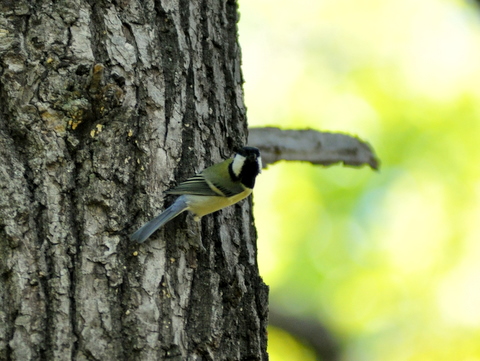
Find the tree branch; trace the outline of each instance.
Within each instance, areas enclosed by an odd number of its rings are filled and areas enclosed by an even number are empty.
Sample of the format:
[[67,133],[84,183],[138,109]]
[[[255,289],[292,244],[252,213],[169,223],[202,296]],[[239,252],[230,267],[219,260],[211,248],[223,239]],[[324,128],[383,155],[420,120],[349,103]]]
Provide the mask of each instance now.
[[249,144],[260,149],[264,166],[281,160],[298,161],[305,161],[326,166],[341,162],[345,165],[350,166],[357,166],[368,165],[373,169],[377,170],[379,166],[379,162],[370,146],[365,142],[355,137],[339,133],[321,132],[313,130],[282,130],[278,128],[270,127],[263,128],[249,128]]
[[270,306],[269,315],[269,323],[270,325],[284,330],[297,339],[312,348],[315,353],[318,360],[331,361],[337,361],[340,357],[340,347],[338,342],[326,327],[315,319],[313,317],[308,319],[304,318],[300,318],[286,314],[273,306]]

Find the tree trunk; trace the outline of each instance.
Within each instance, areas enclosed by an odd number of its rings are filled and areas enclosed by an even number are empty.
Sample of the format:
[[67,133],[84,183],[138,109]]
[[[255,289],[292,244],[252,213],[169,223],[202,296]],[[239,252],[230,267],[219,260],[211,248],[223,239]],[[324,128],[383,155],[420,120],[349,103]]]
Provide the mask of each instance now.
[[[0,255],[0,360],[266,360],[267,288],[259,277],[256,259],[256,235],[252,220],[250,200],[203,218],[200,226],[189,216],[179,216],[141,246],[130,243],[127,236],[173,201],[162,192],[206,167],[231,155],[233,147],[246,143],[246,121],[236,28],[237,4],[233,1],[140,0],[104,1],[0,1]],[[201,241],[206,249],[197,246]]]

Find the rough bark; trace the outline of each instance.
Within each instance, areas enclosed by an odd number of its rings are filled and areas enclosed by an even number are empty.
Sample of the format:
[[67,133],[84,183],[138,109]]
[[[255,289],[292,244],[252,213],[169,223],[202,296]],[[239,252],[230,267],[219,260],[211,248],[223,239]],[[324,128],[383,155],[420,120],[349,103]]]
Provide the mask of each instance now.
[[[0,360],[266,360],[267,289],[259,276],[256,260],[256,236],[252,221],[250,200],[203,219],[199,227],[189,216],[180,216],[142,246],[128,243],[128,234],[171,202],[161,192],[207,166],[231,155],[232,148],[246,142],[246,120],[241,86],[240,55],[236,37],[237,6],[235,1],[140,0],[124,1],[0,1],[0,253]],[[196,247],[201,238],[206,252]]]

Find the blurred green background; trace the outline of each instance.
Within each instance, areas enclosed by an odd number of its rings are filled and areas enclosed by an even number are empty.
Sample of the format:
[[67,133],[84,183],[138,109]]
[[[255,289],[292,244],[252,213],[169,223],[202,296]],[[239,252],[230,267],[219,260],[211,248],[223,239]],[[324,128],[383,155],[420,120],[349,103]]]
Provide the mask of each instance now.
[[[314,317],[326,326],[341,343],[343,360],[395,361],[415,360],[480,361],[480,8],[472,2],[448,0],[301,0],[280,2],[272,0],[241,0],[240,5],[240,41],[242,49],[245,96],[250,126],[273,126],[347,132],[368,141],[382,162],[380,172],[336,166],[326,168],[300,163],[281,163],[271,166],[259,177],[254,196],[256,225],[259,233],[259,263],[262,276],[271,289],[271,303],[290,315]],[[269,352],[272,361],[313,360],[313,354],[280,330],[270,329],[269,334]]]

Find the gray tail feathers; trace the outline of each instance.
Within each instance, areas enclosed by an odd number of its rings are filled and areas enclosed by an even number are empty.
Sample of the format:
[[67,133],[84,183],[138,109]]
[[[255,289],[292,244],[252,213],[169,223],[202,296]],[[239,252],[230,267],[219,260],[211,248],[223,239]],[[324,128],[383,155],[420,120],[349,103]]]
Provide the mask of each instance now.
[[159,215],[150,221],[145,224],[134,233],[130,236],[130,240],[138,241],[136,242],[141,243],[146,241],[155,231],[177,216],[188,208],[186,201],[185,196],[180,196],[174,203],[163,212]]

